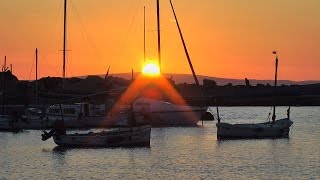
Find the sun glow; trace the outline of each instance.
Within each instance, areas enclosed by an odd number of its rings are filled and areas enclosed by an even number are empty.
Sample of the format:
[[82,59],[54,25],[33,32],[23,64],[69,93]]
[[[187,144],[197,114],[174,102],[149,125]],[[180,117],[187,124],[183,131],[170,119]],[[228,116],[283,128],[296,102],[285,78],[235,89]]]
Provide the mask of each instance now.
[[142,69],[142,74],[150,76],[159,76],[160,74],[160,69],[158,64],[153,62],[149,62],[145,64],[144,65]]

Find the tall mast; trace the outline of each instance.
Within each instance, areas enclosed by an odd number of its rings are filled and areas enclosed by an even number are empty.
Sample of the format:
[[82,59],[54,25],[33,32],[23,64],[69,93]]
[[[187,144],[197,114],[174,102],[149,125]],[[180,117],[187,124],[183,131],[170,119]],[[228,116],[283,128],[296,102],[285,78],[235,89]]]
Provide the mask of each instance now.
[[67,19],[66,17],[67,15],[67,0],[64,0],[64,35],[63,39],[64,37],[63,42],[63,87],[64,85],[64,80],[66,76],[66,70],[65,66],[66,58],[66,45],[67,47],[66,42],[66,25],[67,21],[66,23]]
[[158,42],[158,59],[160,74],[161,72],[161,50],[160,35],[160,15],[159,4],[159,0],[157,0],[157,26]]
[[[278,56],[276,51],[274,51],[273,54],[276,54],[276,59],[275,66],[276,66],[275,73],[274,89],[275,87],[274,91],[275,95],[276,93],[277,80],[277,76],[278,62]],[[275,111],[276,105],[275,105],[276,103],[274,102],[273,110],[273,114],[272,119],[273,125],[275,122],[275,117],[276,119]]]
[[6,62],[6,57],[5,55],[4,64],[4,71],[8,70],[7,69]]
[[38,50],[36,47],[36,109],[38,113]]
[[2,81],[3,85],[1,86],[3,86],[2,101],[2,113],[5,114],[5,92],[6,94],[5,89],[6,89],[5,86],[6,82],[5,84],[6,72],[5,74],[6,70],[6,57],[5,55],[4,64],[4,65],[2,69]]
[[131,76],[131,82],[133,82],[134,78],[134,71],[132,67]]
[[172,1],[170,0],[170,2],[172,9],[175,19],[179,32],[181,40],[182,41],[186,56],[187,56],[188,62],[190,67],[195,81],[198,86],[200,87],[200,85],[194,70],[189,54],[184,40],[181,30],[179,25],[178,20],[175,13],[173,6]]
[[145,26],[145,19],[146,21],[145,14],[145,5],[144,8],[144,63],[146,60],[146,39]]
[[[178,28],[181,40],[182,41],[185,53],[188,60],[189,65],[193,75],[195,82],[199,88],[200,89],[201,97],[205,97],[204,96],[202,89],[200,85],[197,77],[192,64],[187,48],[184,40],[180,26],[175,12],[174,9],[173,5],[171,0],[170,0],[170,4],[175,18],[176,24]],[[217,112],[218,118],[218,122],[220,122],[219,112],[218,109],[218,105],[217,107]],[[203,119],[202,121],[202,127],[203,125]]]

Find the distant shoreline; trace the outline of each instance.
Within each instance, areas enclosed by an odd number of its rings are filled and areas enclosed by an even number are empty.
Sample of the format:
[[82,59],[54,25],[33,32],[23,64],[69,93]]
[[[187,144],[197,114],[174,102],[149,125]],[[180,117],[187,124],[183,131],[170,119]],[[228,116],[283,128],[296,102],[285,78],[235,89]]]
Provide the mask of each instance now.
[[[206,79],[213,80],[217,82],[217,85],[222,86],[230,83],[234,85],[244,85],[245,83],[244,79],[247,78],[251,81],[251,85],[264,84],[264,85],[269,84],[273,84],[275,80],[261,79],[252,79],[249,77],[244,77],[243,79],[231,78],[225,78],[217,77],[202,75],[197,75],[197,76],[199,80],[200,84],[203,84],[203,80]],[[182,83],[187,83],[189,84],[194,83],[193,75],[191,74],[180,74],[168,73],[164,73],[164,75],[168,78],[172,77],[172,78],[177,84]],[[320,80],[304,80],[300,81],[290,80],[278,80],[278,85],[302,85],[315,84],[320,83]],[[121,78],[128,80],[130,80],[132,75],[131,73],[115,73],[108,76],[111,76]],[[104,79],[105,75],[106,74],[98,74],[96,75],[88,75],[69,77],[70,78],[79,78],[84,79],[89,76],[98,76]],[[137,77],[139,74],[139,72],[135,72],[133,77]],[[21,80],[24,81],[28,81],[30,82],[35,80]]]
[[[253,85],[252,80],[245,82],[243,79],[241,85],[229,83],[225,85],[219,85],[216,80],[206,79],[202,80],[201,91],[197,85],[193,83],[177,83],[174,76],[167,79],[172,85],[190,105],[229,106],[270,106],[274,105],[281,106],[320,106],[320,83],[303,85],[287,85],[281,84],[275,88],[270,83]],[[93,100],[97,102],[102,103],[109,98],[117,99],[127,88],[131,84],[131,80],[109,75],[106,79],[99,76],[88,76],[85,78],[66,78],[64,87],[62,90],[62,78],[58,77],[51,77],[41,78],[38,82],[39,99],[38,104],[51,104],[56,103],[62,99],[71,99],[76,97],[89,96],[86,98],[78,98],[77,101],[89,101]],[[29,106],[35,104],[36,100],[35,81],[19,81],[10,71],[5,74],[6,83],[5,96],[0,96],[2,104],[9,105],[20,105]],[[118,90],[112,94],[100,92],[107,92],[110,90]],[[163,99],[168,100],[165,96],[166,92],[161,92],[164,94]],[[200,97],[202,93],[205,97]],[[0,73],[1,77],[4,73]],[[97,94],[94,96],[91,94]]]

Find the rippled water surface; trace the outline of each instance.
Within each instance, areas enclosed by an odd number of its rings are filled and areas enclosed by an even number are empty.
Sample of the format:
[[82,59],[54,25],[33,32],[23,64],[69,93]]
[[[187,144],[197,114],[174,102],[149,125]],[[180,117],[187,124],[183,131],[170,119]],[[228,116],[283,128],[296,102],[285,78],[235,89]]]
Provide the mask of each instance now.
[[[0,179],[55,179],[59,178],[66,179],[159,179],[238,179],[250,178],[273,179],[320,179],[320,107],[291,107],[291,118],[294,123],[290,133],[290,139],[234,140],[217,141],[215,122],[205,122],[203,127],[193,128],[152,128],[151,147],[147,148],[79,149],[58,149],[52,139],[45,142],[41,141],[41,131],[28,130],[21,133],[14,133],[0,132]],[[245,122],[264,122],[271,108],[265,107],[221,107],[220,111],[223,121],[238,123]],[[278,118],[285,117],[286,113],[286,107],[281,107],[277,109]]]

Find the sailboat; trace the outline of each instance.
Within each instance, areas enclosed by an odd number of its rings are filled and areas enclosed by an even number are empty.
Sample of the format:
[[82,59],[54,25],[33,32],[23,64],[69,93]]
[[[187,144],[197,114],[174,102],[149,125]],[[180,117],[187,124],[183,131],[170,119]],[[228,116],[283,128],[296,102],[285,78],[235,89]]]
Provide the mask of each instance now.
[[[220,122],[220,118],[218,116],[218,123],[216,123],[217,131],[217,138],[219,139],[232,138],[282,138],[289,137],[289,134],[290,128],[293,123],[290,119],[290,106],[287,111],[287,116],[286,118],[278,119],[276,121],[276,116],[275,112],[276,108],[276,106],[274,103],[273,109],[272,122],[268,121],[268,122],[252,124],[233,124],[222,122]],[[277,55],[276,56],[276,61],[275,80],[274,87],[276,91],[277,81],[278,58],[276,51],[272,52]]]
[[[106,119],[107,111],[110,104],[108,102],[105,104],[100,104],[98,105],[93,103],[79,102],[80,103],[59,104],[55,104],[48,106],[44,112],[47,115],[43,121],[46,127],[53,127],[55,121],[61,120],[61,115],[65,116],[64,117],[64,125],[68,128],[82,128],[102,126],[110,126],[110,123],[106,122],[102,125],[102,121]],[[63,63],[62,70],[63,68],[62,75],[62,90],[65,86],[66,70],[66,55],[67,43],[66,39],[67,33],[67,0],[64,0],[63,31]]]
[[[151,126],[148,125],[138,126],[135,119],[143,118],[143,116],[139,114],[135,114],[133,111],[133,106],[131,103],[131,106],[125,114],[129,116],[127,118],[128,124],[127,122],[128,127],[123,128],[115,129],[109,131],[82,133],[66,133],[64,118],[64,115],[67,115],[65,110],[67,109],[72,110],[72,113],[68,115],[77,119],[79,116],[76,114],[83,114],[82,112],[86,113],[86,110],[82,111],[82,108],[89,110],[89,105],[89,104],[82,106],[82,104],[64,105],[60,103],[58,107],[58,105],[50,107],[49,110],[58,110],[55,113],[60,115],[60,119],[56,119],[53,125],[53,129],[49,132],[44,131],[42,135],[42,140],[44,141],[52,137],[55,143],[60,146],[71,147],[131,147],[142,146],[146,147],[150,146],[150,142]],[[65,46],[66,48],[65,40],[66,10],[67,0],[64,0],[64,66],[63,80],[65,76]],[[72,122],[72,118],[68,121]],[[95,118],[100,118],[98,117],[92,117]],[[91,109],[96,109],[94,108],[90,108]]]
[[[36,63],[36,78],[35,82],[36,90],[36,103],[35,108],[24,108],[26,109],[20,113],[22,114],[15,113],[15,115],[1,115],[0,120],[0,130],[8,130],[17,131],[25,129],[41,129],[45,127],[43,123],[43,119],[44,117],[42,113],[38,109],[38,80],[37,76],[38,68],[38,50],[37,47],[35,51]],[[6,68],[3,73],[7,72]]]
[[45,113],[38,109],[38,49],[36,48],[35,52],[35,56],[36,64],[35,62],[36,67],[35,74],[35,96],[35,107],[29,107],[24,110],[24,114],[22,116],[23,121],[21,125],[21,128],[24,129],[37,129],[48,128],[48,125],[44,123],[44,118],[45,118],[44,114]]
[[[207,113],[207,108],[201,107],[197,107],[185,105],[179,105],[173,104],[169,102],[142,97],[136,100],[133,105],[134,112],[148,113],[148,122],[154,127],[190,126],[197,126],[198,121]],[[180,36],[188,61],[191,70],[195,81],[198,87],[200,87],[200,85],[196,75],[189,55],[187,49],[178,21],[173,5],[171,0],[170,0],[170,4],[174,15],[176,24],[179,31]],[[159,0],[157,0],[157,20],[158,54],[158,63],[160,67],[160,73],[161,71],[161,50],[160,27],[160,11]]]
[[6,113],[5,108],[6,110],[5,106],[6,102],[5,103],[6,95],[6,78],[7,74],[11,74],[11,73],[6,65],[6,57],[5,55],[4,63],[1,74],[2,78],[1,80],[2,90],[2,114],[0,114],[0,131],[16,132],[21,131],[21,118],[19,114],[20,113]]

